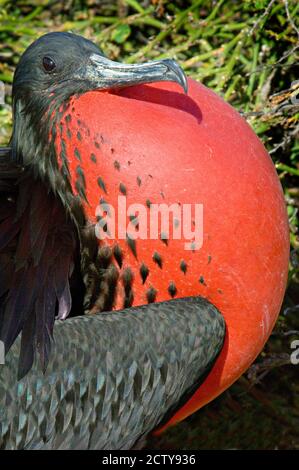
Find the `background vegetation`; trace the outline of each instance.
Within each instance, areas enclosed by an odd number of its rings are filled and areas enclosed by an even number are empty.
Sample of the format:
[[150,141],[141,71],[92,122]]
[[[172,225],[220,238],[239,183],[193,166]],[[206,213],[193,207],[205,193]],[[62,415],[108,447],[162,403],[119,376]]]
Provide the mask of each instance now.
[[151,441],[149,447],[159,449],[237,448],[244,449],[299,448],[299,366],[290,365],[291,341],[299,338],[299,239],[298,235],[299,183],[299,145],[298,141],[299,89],[298,59],[299,31],[297,24],[299,2],[295,0],[218,1],[198,0],[179,0],[172,2],[165,0],[69,0],[62,2],[47,0],[0,1],[0,79],[5,85],[5,104],[0,105],[0,145],[8,142],[11,130],[11,86],[14,70],[20,55],[33,40],[47,31],[73,31],[95,41],[110,58],[131,62],[168,57],[176,58],[188,74],[214,90],[241,112],[265,144],[276,166],[285,194],[290,224],[291,254],[288,289],[277,326],[260,357],[247,373],[232,387],[214,402],[162,436]]

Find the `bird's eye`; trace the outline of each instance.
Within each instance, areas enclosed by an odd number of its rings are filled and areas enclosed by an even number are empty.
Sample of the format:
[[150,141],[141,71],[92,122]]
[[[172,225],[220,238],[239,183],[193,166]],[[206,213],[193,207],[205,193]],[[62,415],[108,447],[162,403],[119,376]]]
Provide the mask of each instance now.
[[47,72],[52,72],[56,67],[56,65],[53,59],[49,57],[45,56],[47,57],[44,57],[42,62],[43,64],[44,70]]

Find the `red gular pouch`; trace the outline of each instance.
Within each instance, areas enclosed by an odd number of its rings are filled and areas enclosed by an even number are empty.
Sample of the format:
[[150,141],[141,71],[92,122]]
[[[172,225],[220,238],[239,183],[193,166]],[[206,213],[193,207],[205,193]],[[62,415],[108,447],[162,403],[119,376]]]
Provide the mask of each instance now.
[[[188,95],[182,93],[177,84],[171,83],[144,84],[113,91],[91,91],[71,99],[56,139],[63,140],[73,190],[82,200],[87,218],[96,226],[102,219],[106,220],[106,234],[110,231],[111,238],[99,240],[100,245],[109,245],[114,251],[114,263],[119,273],[114,305],[115,309],[170,299],[174,297],[203,296],[213,303],[224,316],[226,324],[226,340],[222,351],[209,375],[186,405],[171,418],[170,425],[181,420],[217,396],[234,382],[250,365],[262,349],[271,332],[280,310],[287,279],[289,247],[288,223],[282,189],[273,164],[263,145],[243,118],[217,95],[196,81],[188,79]],[[169,231],[159,222],[155,236],[150,222],[152,208],[158,205],[180,208],[176,211],[169,210]]]

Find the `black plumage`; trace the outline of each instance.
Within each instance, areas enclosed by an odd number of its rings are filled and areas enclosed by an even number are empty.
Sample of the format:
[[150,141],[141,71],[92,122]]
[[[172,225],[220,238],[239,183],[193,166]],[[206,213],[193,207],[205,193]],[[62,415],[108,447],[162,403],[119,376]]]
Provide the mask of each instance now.
[[124,310],[96,315],[72,318],[63,322],[57,322],[54,328],[55,342],[47,370],[44,376],[38,363],[34,364],[33,368],[18,385],[15,374],[20,345],[18,340],[7,356],[7,367],[0,367],[0,407],[2,411],[0,431],[0,449],[129,449],[143,436],[176,411],[179,401],[188,399],[209,371],[222,347],[225,330],[224,320],[215,307],[205,299],[188,297]]
[[49,359],[50,347],[55,317],[66,318],[70,313],[72,304],[70,286],[78,250],[78,241],[74,225],[60,202],[42,182],[35,179],[21,166],[10,161],[10,152],[0,155],[0,267],[1,277],[0,300],[0,339],[4,342],[6,351],[8,351],[22,330],[22,337],[19,370],[19,378],[27,373],[33,362],[35,348],[39,351],[42,368],[45,369]]

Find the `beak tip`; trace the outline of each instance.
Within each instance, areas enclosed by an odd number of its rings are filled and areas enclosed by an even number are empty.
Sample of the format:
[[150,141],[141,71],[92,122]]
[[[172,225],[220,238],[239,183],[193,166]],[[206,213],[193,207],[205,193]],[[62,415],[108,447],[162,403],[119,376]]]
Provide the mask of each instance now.
[[188,84],[186,76],[185,79],[183,83],[183,89],[185,94],[188,95]]
[[177,62],[173,60],[168,60],[164,61],[167,63],[168,68],[172,73],[174,77],[174,81],[176,81],[183,89],[185,94],[188,94],[188,83],[187,78],[184,71],[183,70]]

